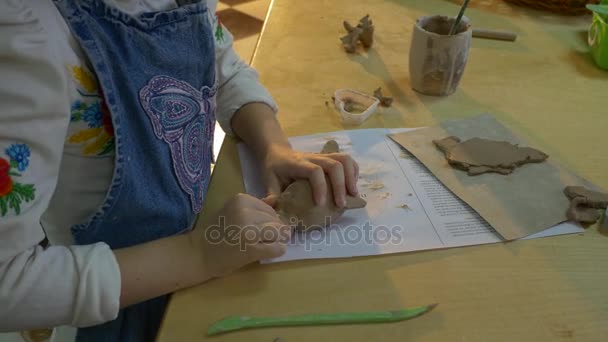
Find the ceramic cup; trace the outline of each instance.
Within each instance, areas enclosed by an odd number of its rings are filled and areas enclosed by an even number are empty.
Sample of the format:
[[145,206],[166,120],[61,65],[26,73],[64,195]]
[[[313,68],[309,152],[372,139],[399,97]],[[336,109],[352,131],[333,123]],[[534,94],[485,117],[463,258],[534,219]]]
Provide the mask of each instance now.
[[412,88],[421,93],[428,95],[442,96],[452,94],[456,89],[463,74],[468,57],[472,35],[470,21],[467,17],[463,17],[454,35],[448,35],[450,29],[455,18],[437,15],[435,16],[426,16],[418,18],[414,27],[410,50],[409,62],[410,80]]

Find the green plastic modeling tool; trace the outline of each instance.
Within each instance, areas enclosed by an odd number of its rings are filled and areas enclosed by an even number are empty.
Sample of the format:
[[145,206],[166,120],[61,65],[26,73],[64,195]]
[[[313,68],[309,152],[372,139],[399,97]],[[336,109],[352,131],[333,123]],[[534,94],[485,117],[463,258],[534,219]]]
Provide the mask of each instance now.
[[311,314],[287,317],[258,317],[236,316],[228,317],[217,322],[210,326],[207,332],[208,335],[214,335],[238,330],[269,327],[307,326],[322,325],[351,324],[382,323],[395,322],[402,321],[417,317],[433,309],[437,304],[424,306],[401,310],[376,312],[345,313],[325,314]]

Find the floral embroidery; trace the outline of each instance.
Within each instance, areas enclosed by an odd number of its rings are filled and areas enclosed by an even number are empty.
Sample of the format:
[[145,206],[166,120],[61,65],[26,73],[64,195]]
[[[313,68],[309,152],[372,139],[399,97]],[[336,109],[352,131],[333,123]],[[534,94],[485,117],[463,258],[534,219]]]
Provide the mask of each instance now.
[[71,66],[72,76],[86,92],[91,93],[96,93],[98,88],[97,83],[94,77],[83,68],[79,66]]
[[29,164],[30,150],[28,146],[24,144],[13,144],[4,150],[9,159],[0,157],[0,216],[5,216],[9,209],[13,209],[18,216],[21,211],[21,205],[24,201],[29,202],[35,198],[35,188],[33,184],[25,184],[14,181],[12,177],[22,177],[19,172],[23,172],[28,168]]
[[6,153],[10,158],[19,171],[23,172],[29,164],[30,151],[26,144],[14,144],[6,149]]
[[216,84],[211,88],[204,86],[200,91],[194,88],[187,83],[167,76],[155,76],[140,92],[140,102],[152,123],[155,135],[166,142],[170,147],[174,170],[180,185],[185,192],[189,195],[194,212],[201,211],[204,194],[208,183],[211,158],[210,148],[212,147],[216,104],[215,100]]
[[215,15],[216,19],[216,23],[215,38],[217,42],[223,42],[224,40],[224,35],[222,23],[218,15],[217,14]]
[[71,122],[76,123],[81,122],[85,124],[87,128],[82,129],[73,134],[68,137],[68,143],[83,144],[82,152],[86,155],[105,155],[114,151],[114,131],[112,126],[111,115],[98,87],[95,77],[83,68],[78,66],[71,66],[72,75],[78,86],[78,91],[82,97],[89,101],[77,100],[72,103],[71,110]]

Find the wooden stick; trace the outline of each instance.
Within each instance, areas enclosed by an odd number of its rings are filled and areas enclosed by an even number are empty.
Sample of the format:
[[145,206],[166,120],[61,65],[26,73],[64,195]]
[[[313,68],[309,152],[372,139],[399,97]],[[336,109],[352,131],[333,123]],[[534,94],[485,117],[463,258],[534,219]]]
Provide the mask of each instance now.
[[481,38],[498,40],[509,41],[515,41],[517,38],[517,34],[513,32],[505,31],[500,31],[484,29],[473,29],[472,36],[476,38]]

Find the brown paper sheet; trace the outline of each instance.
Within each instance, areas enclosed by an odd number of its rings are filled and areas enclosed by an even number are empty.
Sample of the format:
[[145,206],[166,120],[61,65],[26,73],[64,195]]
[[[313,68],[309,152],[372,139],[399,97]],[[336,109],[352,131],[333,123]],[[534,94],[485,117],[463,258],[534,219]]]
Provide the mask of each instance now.
[[592,184],[561,166],[549,157],[545,162],[525,165],[516,169],[510,175],[503,175],[488,173],[476,176],[469,176],[466,171],[456,169],[449,165],[442,152],[438,150],[432,141],[450,136],[458,136],[462,141],[476,137],[509,142],[525,146],[530,146],[490,115],[484,115],[470,119],[448,121],[436,126],[398,134],[390,135],[392,139],[416,157],[450,190],[469,205],[482,217],[507,241],[527,236],[548,228],[566,220],[565,214],[570,202],[562,192],[566,185],[580,185],[595,188]]

